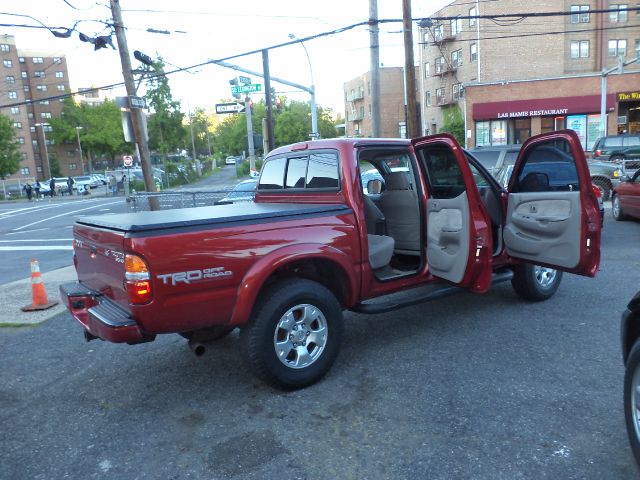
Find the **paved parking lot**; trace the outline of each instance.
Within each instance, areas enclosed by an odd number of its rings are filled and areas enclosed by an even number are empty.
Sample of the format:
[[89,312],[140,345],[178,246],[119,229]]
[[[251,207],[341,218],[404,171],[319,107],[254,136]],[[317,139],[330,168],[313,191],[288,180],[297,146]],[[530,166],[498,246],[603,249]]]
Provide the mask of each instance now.
[[177,478],[429,479],[630,479],[639,477],[627,441],[622,408],[622,366],[619,343],[619,317],[627,301],[640,287],[640,222],[613,222],[609,216],[603,233],[602,268],[595,280],[566,274],[557,295],[545,303],[525,304],[514,295],[509,284],[501,284],[486,296],[466,294],[382,315],[368,316],[347,313],[343,349],[329,375],[318,384],[299,392],[281,393],[253,379],[242,362],[236,333],[220,341],[203,357],[195,357],[178,335],[165,336],[153,343],[133,346],[83,341],[81,330],[66,312],[36,327],[0,329],[1,401],[0,470],[6,479],[90,478]]

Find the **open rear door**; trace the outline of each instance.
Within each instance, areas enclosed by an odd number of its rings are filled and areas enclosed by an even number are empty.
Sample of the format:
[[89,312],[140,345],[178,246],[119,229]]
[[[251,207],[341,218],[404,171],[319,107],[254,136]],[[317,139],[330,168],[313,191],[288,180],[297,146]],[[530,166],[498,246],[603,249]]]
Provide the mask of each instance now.
[[583,275],[594,276],[599,266],[601,225],[598,204],[592,188],[588,167],[580,141],[573,130],[564,130],[533,137],[526,141],[521,150],[509,182],[507,215],[502,237],[509,256],[531,263]]
[[484,292],[491,286],[492,262],[492,246],[491,227],[488,214],[482,203],[474,178],[463,152],[453,136],[446,133],[412,140],[412,144],[422,171],[426,172],[425,179],[428,194],[426,230],[427,246],[427,259],[429,271],[435,276],[476,292]]

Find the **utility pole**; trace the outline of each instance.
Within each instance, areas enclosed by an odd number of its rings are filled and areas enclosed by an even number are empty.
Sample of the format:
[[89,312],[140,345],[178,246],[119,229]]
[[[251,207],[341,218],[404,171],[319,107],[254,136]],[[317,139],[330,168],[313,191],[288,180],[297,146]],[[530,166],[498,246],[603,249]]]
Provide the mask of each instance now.
[[[126,90],[130,101],[131,97],[136,95],[136,89],[134,81],[132,69],[119,0],[110,0],[110,5],[113,17],[115,31],[121,62]],[[143,114],[140,108],[130,107],[133,131],[136,143],[139,148],[140,159],[146,191],[150,192],[155,191],[155,184],[152,172],[150,160],[150,154],[147,140],[142,129],[143,122],[142,117]],[[159,210],[159,203],[156,197],[149,197],[149,205],[151,210]]]
[[252,120],[251,101],[249,95],[247,95],[245,101],[245,110],[247,126],[247,135],[249,154],[250,168],[250,172],[256,171],[255,156],[255,150],[253,129]]
[[271,91],[271,81],[269,65],[268,49],[262,50],[263,70],[265,86],[266,112],[266,130],[263,129],[263,137],[266,141],[267,147],[264,151],[265,156],[270,151],[275,148],[275,141],[273,127],[273,105]]
[[381,136],[380,92],[379,49],[379,36],[378,17],[377,0],[369,0],[369,21],[370,43],[370,52],[371,90],[370,94],[371,100],[371,135],[376,138]]
[[414,55],[413,48],[412,22],[411,13],[411,0],[403,0],[403,25],[405,58],[405,90],[407,101],[406,111],[407,119],[407,138],[415,138],[419,136],[419,132],[416,95]]

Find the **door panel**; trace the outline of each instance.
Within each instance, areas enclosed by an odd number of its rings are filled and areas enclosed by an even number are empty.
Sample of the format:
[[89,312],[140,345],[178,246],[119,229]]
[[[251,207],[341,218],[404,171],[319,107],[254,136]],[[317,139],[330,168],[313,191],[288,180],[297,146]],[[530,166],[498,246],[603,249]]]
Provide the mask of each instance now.
[[526,141],[522,148],[509,182],[507,214],[503,231],[503,239],[509,256],[530,263],[547,266],[583,275],[594,276],[599,266],[601,225],[598,202],[594,194],[587,164],[580,142],[573,130],[563,130],[533,137]]
[[454,199],[429,199],[427,203],[427,255],[429,267],[432,274],[455,283],[461,282],[464,276],[467,264],[469,245],[469,210],[467,194],[464,192]]
[[580,258],[580,225],[581,221],[580,202],[580,192],[550,192],[544,194],[536,193],[515,193],[510,195],[507,213],[507,224],[503,233],[505,243],[507,247],[507,252],[510,256],[528,260],[532,263],[550,263],[570,269],[578,265]]

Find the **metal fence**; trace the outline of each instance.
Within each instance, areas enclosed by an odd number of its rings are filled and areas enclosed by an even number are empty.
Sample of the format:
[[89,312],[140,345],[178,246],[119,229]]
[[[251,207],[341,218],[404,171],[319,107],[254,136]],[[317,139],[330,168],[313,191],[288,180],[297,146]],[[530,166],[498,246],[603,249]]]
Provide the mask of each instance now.
[[231,190],[209,190],[205,191],[175,191],[151,192],[138,192],[127,197],[127,202],[131,211],[135,212],[151,210],[149,205],[151,197],[157,199],[161,210],[198,207],[245,202],[252,202],[254,197],[254,192],[231,192]]

